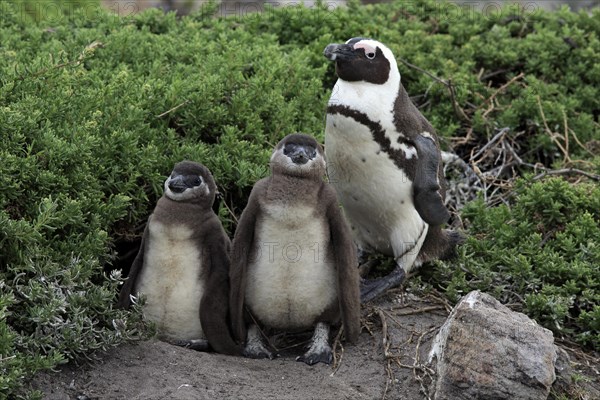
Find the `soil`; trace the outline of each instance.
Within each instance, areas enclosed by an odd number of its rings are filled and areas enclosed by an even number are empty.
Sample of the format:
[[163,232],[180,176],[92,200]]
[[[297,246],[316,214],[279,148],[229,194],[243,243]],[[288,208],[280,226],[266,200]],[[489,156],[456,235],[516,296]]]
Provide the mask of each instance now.
[[[419,360],[425,360],[436,330],[445,320],[447,313],[442,305],[423,299],[411,298],[393,293],[363,309],[363,330],[355,346],[337,342],[334,364],[330,365],[320,364],[309,366],[294,359],[304,352],[304,341],[308,336],[274,340],[286,343],[287,349],[279,351],[280,356],[273,360],[256,360],[210,353],[202,353],[154,340],[118,347],[97,355],[95,360],[81,365],[66,365],[57,372],[38,374],[30,386],[42,391],[45,399],[54,400],[79,399],[278,399],[380,399],[384,397],[391,399],[422,399],[421,385],[414,377],[412,368],[400,367],[396,361],[413,366],[418,339],[425,333],[419,343]],[[382,343],[382,314],[386,322],[388,352],[392,354],[386,360]]]
[[[431,372],[426,365],[433,337],[448,315],[449,306],[434,298],[421,298],[395,291],[363,308],[363,328],[358,343],[351,346],[332,338],[336,346],[334,363],[330,365],[320,364],[309,366],[294,359],[302,354],[310,334],[290,337],[271,337],[271,342],[278,347],[280,356],[273,360],[256,360],[210,353],[203,353],[175,346],[156,340],[121,346],[95,356],[95,360],[79,365],[68,364],[56,372],[38,374],[31,384],[32,388],[42,391],[45,399],[53,400],[128,399],[249,399],[272,400],[301,399],[399,399],[416,400],[428,398],[426,391],[431,382]],[[595,398],[582,396],[577,398]]]

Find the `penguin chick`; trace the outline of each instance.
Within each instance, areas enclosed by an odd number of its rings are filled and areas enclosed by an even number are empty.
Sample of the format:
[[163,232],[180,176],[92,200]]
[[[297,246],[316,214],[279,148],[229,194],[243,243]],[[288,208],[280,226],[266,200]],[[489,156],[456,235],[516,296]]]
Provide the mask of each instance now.
[[434,129],[412,102],[402,84],[395,59],[390,49],[378,41],[362,38],[352,38],[344,44],[329,44],[324,51],[325,57],[334,62],[338,78],[327,107],[325,141],[328,163],[327,170],[330,181],[336,189],[356,242],[361,250],[378,252],[395,257],[396,267],[388,276],[369,282],[364,282],[361,288],[361,298],[364,303],[400,284],[411,268],[432,259],[451,255],[455,246],[463,240],[461,234],[440,228],[451,217],[444,203],[445,191],[439,144]]
[[356,340],[360,331],[360,313],[359,280],[355,247],[348,227],[341,213],[334,188],[324,182],[325,162],[322,148],[313,137],[302,134],[290,134],[278,143],[270,159],[271,176],[258,181],[253,188],[236,230],[233,242],[231,272],[231,312],[234,337],[241,342],[245,341],[244,355],[253,358],[274,358],[264,343],[254,319],[265,327],[286,331],[314,329],[311,346],[306,353],[296,359],[311,365],[318,362],[331,363],[332,352],[329,342],[330,325],[342,321],[346,338],[350,343]]
[[164,191],[146,225],[139,251],[132,265],[128,278],[120,291],[119,306],[129,308],[133,297],[142,292],[146,299],[143,309],[144,316],[156,324],[159,336],[163,340],[179,345],[205,351],[210,347],[217,352],[227,354],[238,354],[242,351],[233,341],[227,322],[229,285],[228,281],[230,241],[212,207],[217,189],[211,172],[201,164],[189,161],[184,161],[176,164],[171,174],[165,181]]

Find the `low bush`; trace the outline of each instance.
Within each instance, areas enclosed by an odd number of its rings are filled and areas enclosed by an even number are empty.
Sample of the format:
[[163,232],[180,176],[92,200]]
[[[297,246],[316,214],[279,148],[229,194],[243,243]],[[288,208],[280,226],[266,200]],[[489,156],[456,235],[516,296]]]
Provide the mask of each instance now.
[[[333,66],[321,55],[326,44],[358,36],[372,36],[388,44],[399,58],[404,84],[447,143],[466,159],[503,128],[524,162],[513,167],[517,175],[534,164],[543,168],[576,167],[594,173],[600,172],[599,144],[600,74],[596,61],[600,53],[600,13],[575,14],[563,9],[557,13],[505,8],[494,14],[483,14],[428,0],[367,6],[351,5],[341,9],[286,7],[223,17],[223,10],[212,4],[184,18],[154,10],[123,18],[88,5],[64,12],[31,14],[22,10],[26,1],[0,2],[0,310],[0,396],[15,397],[29,375],[110,346],[144,337],[146,331],[138,312],[126,313],[114,308],[122,268],[126,271],[149,212],[162,192],[162,181],[176,162],[189,158],[206,164],[214,174],[222,197],[219,215],[230,235],[254,182],[267,174],[270,149],[286,134],[301,130],[323,139],[324,109],[334,82]],[[524,310],[546,326],[587,346],[598,347],[597,270],[598,217],[597,186],[571,184],[560,179],[531,185],[524,179],[507,206],[488,208],[478,201],[463,211],[473,238],[462,249],[458,264],[437,264],[433,284],[446,287],[451,298],[486,280],[515,293],[494,292],[506,302],[521,301]],[[542,222],[534,222],[538,211]]]
[[459,257],[451,263],[438,262],[429,281],[439,286],[453,302],[472,290],[477,289],[488,292],[504,303],[527,314],[565,340],[573,339],[592,348],[600,349],[600,186],[589,184],[572,185],[559,177],[539,182],[520,180],[510,204],[489,208],[481,199],[467,205],[461,213],[469,229],[470,237],[460,249]]

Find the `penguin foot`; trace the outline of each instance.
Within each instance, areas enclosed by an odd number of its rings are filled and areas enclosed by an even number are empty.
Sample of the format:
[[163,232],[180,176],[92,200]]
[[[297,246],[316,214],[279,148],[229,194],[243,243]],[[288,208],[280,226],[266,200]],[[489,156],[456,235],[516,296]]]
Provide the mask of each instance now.
[[333,359],[333,355],[332,350],[329,344],[329,325],[320,322],[316,325],[312,340],[311,346],[305,354],[296,358],[297,361],[301,361],[309,365],[313,365],[320,362],[327,364],[331,363]]
[[397,266],[391,273],[386,276],[371,281],[363,279],[361,282],[360,295],[361,293],[361,303],[369,302],[382,294],[389,289],[399,286],[405,280],[405,274],[404,270],[401,266]]
[[207,352],[209,349],[209,344],[207,340],[203,339],[194,339],[192,340],[179,340],[172,342],[170,342],[174,345],[187,348],[194,350],[203,352]]
[[248,345],[244,348],[243,355],[244,357],[256,359],[263,359],[267,358],[272,360],[274,357],[273,353],[271,352],[262,344],[260,346],[256,345]]
[[331,364],[333,358],[333,354],[331,348],[327,348],[329,349],[324,349],[320,352],[315,352],[307,351],[304,355],[296,357],[296,361],[300,361],[305,363],[309,365],[313,365],[320,362],[327,364]]
[[267,358],[272,360],[274,357],[273,353],[267,349],[262,339],[261,333],[256,325],[252,324],[248,329],[246,345],[243,352],[243,355],[248,358],[261,359]]

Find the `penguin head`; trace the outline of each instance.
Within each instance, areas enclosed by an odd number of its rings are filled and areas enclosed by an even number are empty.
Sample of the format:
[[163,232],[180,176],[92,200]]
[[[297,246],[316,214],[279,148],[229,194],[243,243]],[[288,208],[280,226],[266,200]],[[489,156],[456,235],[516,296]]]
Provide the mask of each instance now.
[[314,177],[320,179],[325,175],[325,162],[323,149],[313,137],[305,134],[295,133],[287,136],[278,143],[273,152],[270,161],[271,169],[273,173],[281,173],[288,175],[302,177]]
[[171,174],[165,181],[164,186],[164,193],[166,197],[174,201],[181,202],[206,203],[210,206],[213,204],[216,192],[216,185],[211,173],[206,167],[198,163],[190,161],[183,161],[176,164]]
[[357,37],[348,40],[345,44],[331,44],[327,45],[324,51],[324,56],[336,64],[336,73],[341,80],[349,82],[366,82],[378,85],[382,85],[399,79],[399,73],[394,55],[390,49],[380,42],[367,38]]

